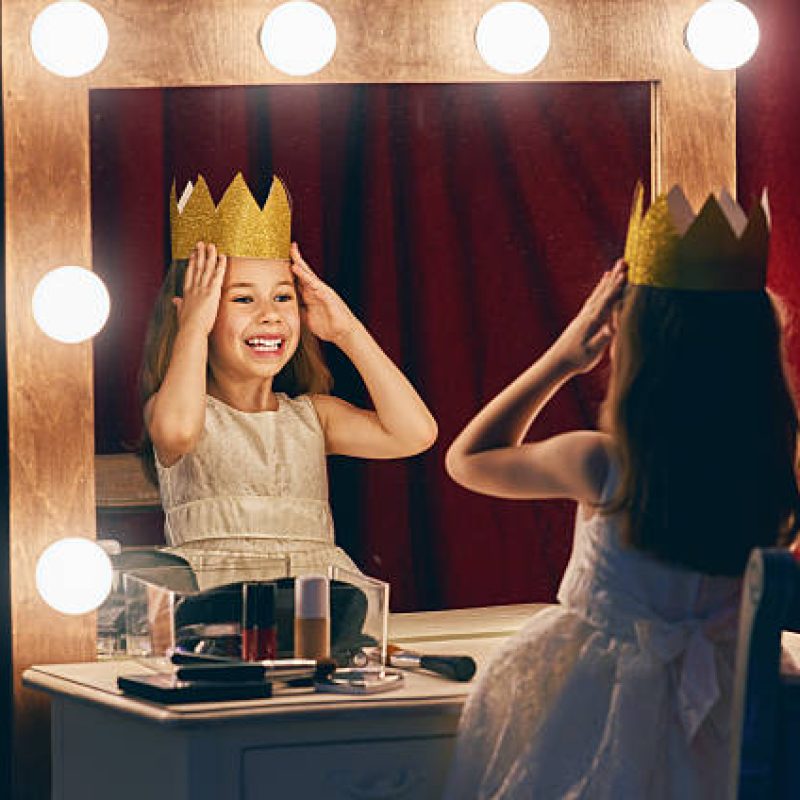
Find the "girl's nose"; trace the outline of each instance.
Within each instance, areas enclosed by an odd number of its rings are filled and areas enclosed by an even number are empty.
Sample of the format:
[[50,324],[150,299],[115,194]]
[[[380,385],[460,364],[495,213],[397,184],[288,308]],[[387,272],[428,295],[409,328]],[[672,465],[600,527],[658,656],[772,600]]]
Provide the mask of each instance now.
[[265,303],[259,311],[259,317],[262,322],[280,321],[281,317],[279,310],[275,304],[271,303]]

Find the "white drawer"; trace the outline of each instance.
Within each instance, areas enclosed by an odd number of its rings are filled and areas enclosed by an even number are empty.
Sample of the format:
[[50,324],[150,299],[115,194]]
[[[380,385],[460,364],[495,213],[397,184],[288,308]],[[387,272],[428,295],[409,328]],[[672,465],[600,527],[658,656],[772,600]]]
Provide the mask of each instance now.
[[436,737],[282,747],[261,748],[245,750],[242,755],[243,785],[243,800],[271,800],[275,798],[294,798],[301,800],[323,797],[327,800],[440,800],[454,743],[453,736]]

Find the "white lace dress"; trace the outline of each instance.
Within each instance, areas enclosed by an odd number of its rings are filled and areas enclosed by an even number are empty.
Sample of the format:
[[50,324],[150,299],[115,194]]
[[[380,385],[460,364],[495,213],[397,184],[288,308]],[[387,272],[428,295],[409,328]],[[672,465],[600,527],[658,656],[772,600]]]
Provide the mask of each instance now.
[[481,671],[463,712],[447,796],[451,800],[491,799],[708,800],[726,797],[730,706],[740,579],[709,576],[667,565],[619,545],[618,518],[594,514],[579,506],[572,554],[558,594],[559,605],[540,612],[503,645],[490,664]]
[[201,588],[237,580],[279,577],[287,569],[293,574],[303,571],[324,571],[329,564],[358,573],[357,567],[342,549],[335,545],[332,516],[328,500],[327,470],[323,430],[310,398],[304,395],[293,398],[278,392],[278,410],[250,413],[240,411],[207,395],[205,430],[195,450],[167,469],[156,462],[162,502],[165,513],[165,538],[170,546],[166,549],[187,559],[197,573]]

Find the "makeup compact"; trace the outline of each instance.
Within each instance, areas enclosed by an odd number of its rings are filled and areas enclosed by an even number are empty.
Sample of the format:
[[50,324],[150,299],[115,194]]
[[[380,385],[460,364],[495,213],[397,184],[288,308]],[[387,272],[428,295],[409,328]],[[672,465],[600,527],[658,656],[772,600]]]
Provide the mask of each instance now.
[[362,668],[350,668],[338,669],[325,679],[316,681],[316,691],[349,694],[374,694],[398,688],[403,685],[404,679],[401,671],[382,667],[366,667]]
[[173,673],[151,673],[141,675],[121,676],[117,677],[117,685],[124,693],[146,700],[167,705],[188,703],[219,702],[268,698],[273,695],[273,685],[270,681],[246,677],[240,680],[229,680],[219,681],[210,679],[194,680],[186,680]]

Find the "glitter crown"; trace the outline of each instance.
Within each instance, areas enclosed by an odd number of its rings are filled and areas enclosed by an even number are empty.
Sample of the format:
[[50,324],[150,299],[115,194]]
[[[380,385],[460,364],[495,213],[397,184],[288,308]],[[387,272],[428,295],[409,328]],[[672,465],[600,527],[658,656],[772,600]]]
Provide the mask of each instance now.
[[267,259],[289,259],[291,238],[291,208],[287,189],[279,177],[273,177],[269,194],[263,208],[259,206],[240,171],[226,189],[218,205],[214,204],[205,179],[199,175],[195,183],[188,183],[178,200],[174,180],[170,196],[170,212],[172,255],[173,260],[186,259],[198,241],[214,243],[220,252],[228,256]]
[[643,215],[643,187],[640,183],[636,189],[627,237],[624,257],[629,267],[629,280],[631,284],[673,289],[708,291],[756,291],[764,288],[766,282],[770,221],[766,192],[762,193],[761,202],[754,204],[748,218],[726,190],[722,190],[717,198],[710,194],[698,214],[694,213],[681,188],[675,185],[667,194],[660,195]]

